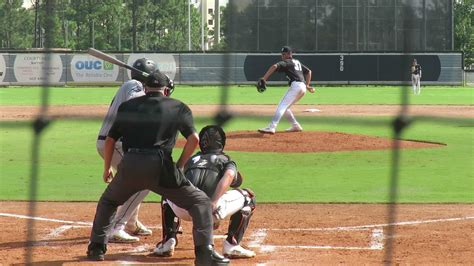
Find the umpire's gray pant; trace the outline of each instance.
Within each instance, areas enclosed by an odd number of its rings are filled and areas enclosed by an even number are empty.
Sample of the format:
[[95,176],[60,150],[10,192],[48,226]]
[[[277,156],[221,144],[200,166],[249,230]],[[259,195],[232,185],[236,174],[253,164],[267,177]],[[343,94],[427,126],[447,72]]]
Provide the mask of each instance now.
[[152,191],[172,201],[181,208],[188,210],[193,220],[193,235],[195,247],[196,246],[213,244],[212,211],[209,197],[203,192],[191,185],[187,185],[177,188],[166,188],[159,185],[160,178],[173,178],[172,173],[168,173],[163,166],[163,159],[161,155],[157,154],[148,154],[126,153],[119,167],[117,174],[102,195],[98,203],[91,233],[90,242],[108,244],[107,232],[110,230],[112,220],[115,214],[117,207],[121,205],[134,194],[139,191],[147,189]]

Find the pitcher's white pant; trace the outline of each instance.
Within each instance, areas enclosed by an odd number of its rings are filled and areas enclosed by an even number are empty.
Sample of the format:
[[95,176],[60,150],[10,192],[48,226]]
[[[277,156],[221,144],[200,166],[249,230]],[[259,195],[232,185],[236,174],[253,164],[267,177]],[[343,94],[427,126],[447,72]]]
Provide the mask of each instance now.
[[[144,190],[134,194],[122,205],[118,207],[116,214],[112,223],[114,226],[111,232],[115,230],[123,230],[127,222],[133,225],[138,221],[138,215],[140,204],[148,194],[150,190]],[[115,175],[119,164],[123,157],[122,141],[117,141],[115,145],[114,151],[111,163],[111,166]],[[97,150],[100,156],[104,159],[104,150],[105,140],[97,140],[96,145]]]
[[[213,218],[219,220],[223,220],[241,210],[244,206],[245,199],[243,194],[237,190],[229,190],[223,194],[217,203],[217,211]],[[175,204],[169,200],[166,201],[172,209],[178,218],[188,221],[192,221],[191,217],[186,210],[179,207]]]
[[279,103],[277,109],[273,118],[268,128],[276,129],[277,125],[284,114],[292,126],[299,126],[299,124],[295,118],[290,108],[293,104],[300,100],[306,93],[306,84],[303,82],[299,82],[294,81],[291,84],[287,92],[282,98]]
[[420,80],[420,75],[418,74],[412,74],[412,80],[413,92],[415,95],[419,95],[421,93]]

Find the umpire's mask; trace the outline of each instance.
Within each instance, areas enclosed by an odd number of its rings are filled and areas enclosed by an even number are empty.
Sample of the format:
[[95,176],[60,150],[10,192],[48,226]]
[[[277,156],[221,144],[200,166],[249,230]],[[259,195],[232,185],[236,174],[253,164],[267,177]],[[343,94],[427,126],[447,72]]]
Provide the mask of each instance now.
[[202,153],[221,153],[224,148],[226,140],[226,135],[222,128],[216,125],[208,125],[201,130],[199,134],[199,145]]

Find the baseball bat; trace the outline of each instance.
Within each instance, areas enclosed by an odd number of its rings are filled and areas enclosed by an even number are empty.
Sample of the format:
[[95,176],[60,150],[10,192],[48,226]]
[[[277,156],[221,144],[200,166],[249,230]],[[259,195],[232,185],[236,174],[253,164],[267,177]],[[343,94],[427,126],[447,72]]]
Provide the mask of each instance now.
[[123,67],[127,69],[135,71],[139,73],[145,77],[147,77],[150,75],[147,73],[137,69],[132,66],[128,65],[112,56],[93,48],[89,48],[88,50],[88,54],[118,66]]

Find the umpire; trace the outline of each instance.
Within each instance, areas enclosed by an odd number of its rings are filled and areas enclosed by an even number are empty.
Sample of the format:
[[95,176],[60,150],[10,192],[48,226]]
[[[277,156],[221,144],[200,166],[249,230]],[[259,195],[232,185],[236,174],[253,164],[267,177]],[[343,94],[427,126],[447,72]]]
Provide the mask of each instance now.
[[[213,226],[211,202],[205,193],[191,185],[183,175],[181,170],[186,162],[190,158],[198,144],[199,138],[194,127],[192,112],[187,105],[179,101],[168,97],[171,84],[167,76],[157,70],[150,75],[145,84],[145,91],[146,95],[132,99],[120,105],[116,119],[106,138],[104,150],[104,180],[111,174],[110,167],[115,142],[121,138],[125,154],[119,166],[117,174],[101,196],[98,204],[88,247],[87,256],[90,260],[103,260],[107,249],[108,238],[107,233],[111,226],[110,222],[116,211],[117,207],[121,205],[131,196],[137,192],[148,189],[172,201],[180,207],[188,210],[193,220],[193,234],[196,258],[194,262],[198,265],[226,265],[230,261],[214,251],[213,240]],[[186,143],[176,165],[173,161],[171,154],[175,144],[178,131],[186,138]]]

